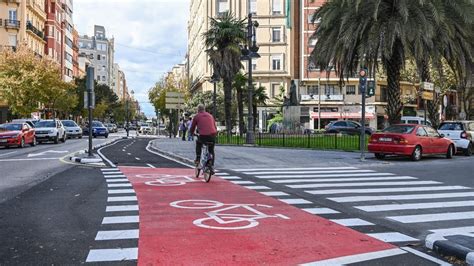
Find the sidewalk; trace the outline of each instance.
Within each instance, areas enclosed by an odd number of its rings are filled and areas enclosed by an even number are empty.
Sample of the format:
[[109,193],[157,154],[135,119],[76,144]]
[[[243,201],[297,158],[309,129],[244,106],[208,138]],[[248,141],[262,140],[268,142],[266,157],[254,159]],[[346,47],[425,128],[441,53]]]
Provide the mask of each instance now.
[[[372,154],[366,154],[367,159],[364,163],[360,161],[360,153],[350,152],[313,150],[289,148],[272,148],[254,147],[232,146],[218,146],[216,148],[216,167],[229,169],[236,168],[252,168],[275,167],[309,167],[332,166],[352,166],[357,165],[359,166],[380,165],[389,163],[376,160]],[[195,157],[195,142],[185,141],[178,139],[161,138],[152,142],[152,148],[169,156],[191,163]]]

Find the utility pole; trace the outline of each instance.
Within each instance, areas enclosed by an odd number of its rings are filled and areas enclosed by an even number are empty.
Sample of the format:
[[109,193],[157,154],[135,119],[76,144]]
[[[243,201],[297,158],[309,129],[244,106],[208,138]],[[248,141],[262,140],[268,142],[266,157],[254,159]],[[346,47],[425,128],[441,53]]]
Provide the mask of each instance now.
[[361,122],[361,129],[360,148],[361,152],[360,159],[361,161],[365,161],[365,115],[366,97],[367,75],[367,69],[365,68],[361,68],[359,74],[359,87],[361,94],[362,99]]
[[92,141],[93,137],[92,128],[92,114],[95,103],[94,104],[95,99],[94,94],[94,67],[88,65],[87,70],[86,83],[87,97],[88,119],[88,134],[89,132],[88,141],[88,155],[89,157],[93,157],[92,148]]
[[[248,127],[246,137],[246,143],[249,144],[253,144],[255,143],[255,139],[253,129],[253,102],[252,104],[253,98],[253,91],[252,68],[252,56],[249,56],[248,59],[248,123]],[[248,28],[247,30],[248,44],[249,49],[252,45],[253,29],[252,14],[253,13],[249,12],[248,17]]]

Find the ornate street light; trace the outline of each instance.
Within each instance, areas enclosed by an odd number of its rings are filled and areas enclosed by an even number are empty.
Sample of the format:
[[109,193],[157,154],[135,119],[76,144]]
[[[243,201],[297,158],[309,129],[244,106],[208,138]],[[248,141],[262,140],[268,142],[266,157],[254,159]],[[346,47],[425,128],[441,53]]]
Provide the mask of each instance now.
[[215,120],[216,118],[217,113],[216,104],[216,96],[217,84],[220,80],[219,76],[214,70],[213,76],[212,74],[210,82],[213,84],[213,114]]

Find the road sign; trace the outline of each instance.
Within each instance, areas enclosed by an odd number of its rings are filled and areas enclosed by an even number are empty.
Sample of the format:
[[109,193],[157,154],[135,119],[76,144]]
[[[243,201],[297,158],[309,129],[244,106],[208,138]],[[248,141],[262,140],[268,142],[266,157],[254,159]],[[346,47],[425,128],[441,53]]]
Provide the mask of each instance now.
[[184,104],[176,103],[166,103],[165,106],[166,109],[182,109],[183,105]]
[[432,100],[430,101],[434,100],[434,96],[432,91],[423,91],[422,95],[422,99],[427,100]]
[[444,95],[443,98],[443,106],[446,107],[448,103],[448,99],[447,95]]
[[172,104],[173,103],[177,103],[184,104],[184,98],[166,98],[166,103]]
[[423,82],[423,86],[422,86],[425,91],[433,91],[434,89],[434,84],[429,82]]
[[166,92],[166,100],[165,98],[166,108],[169,109],[181,109],[184,103],[184,93],[178,92]]
[[[84,109],[88,109],[89,108],[88,97],[88,93],[86,90],[84,93]],[[91,108],[94,109],[95,107],[95,92],[92,92],[92,101]]]

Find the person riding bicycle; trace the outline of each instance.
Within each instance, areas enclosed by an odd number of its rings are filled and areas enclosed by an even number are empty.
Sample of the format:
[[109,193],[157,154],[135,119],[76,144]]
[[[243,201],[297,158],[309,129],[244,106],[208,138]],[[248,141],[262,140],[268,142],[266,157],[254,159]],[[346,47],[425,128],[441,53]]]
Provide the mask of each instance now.
[[195,164],[198,165],[201,157],[203,143],[208,143],[209,152],[212,156],[212,160],[211,165],[214,165],[214,161],[215,157],[214,149],[217,131],[215,120],[213,116],[209,113],[205,111],[205,107],[202,103],[197,106],[198,112],[194,117],[191,125],[190,134],[194,135],[196,128],[198,129],[199,135],[196,142],[196,157]]

